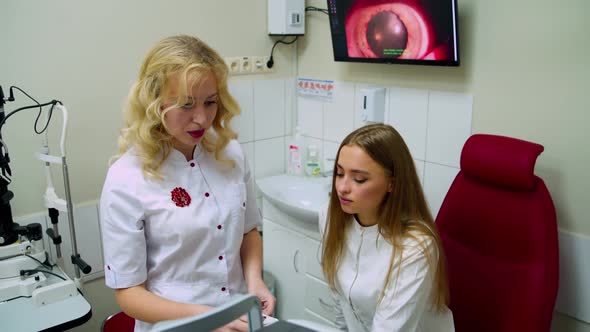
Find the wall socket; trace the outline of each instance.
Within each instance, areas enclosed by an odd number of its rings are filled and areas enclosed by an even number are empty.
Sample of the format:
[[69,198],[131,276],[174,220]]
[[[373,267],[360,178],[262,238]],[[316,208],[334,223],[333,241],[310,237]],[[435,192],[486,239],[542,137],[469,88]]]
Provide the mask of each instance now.
[[246,56],[241,57],[240,65],[241,63],[240,73],[245,74],[250,73],[252,72],[252,68],[251,57],[247,56]]
[[254,56],[251,58],[252,68],[252,72],[255,73],[264,73],[265,71],[266,64],[263,61],[263,57],[259,56]]
[[275,72],[274,68],[268,68],[267,63],[270,58],[269,56],[239,56],[237,57],[227,57],[224,59],[228,67],[230,75],[238,75],[259,74],[263,74]]
[[241,62],[239,57],[227,57],[224,59],[228,68],[230,74],[237,74],[240,72],[241,68]]

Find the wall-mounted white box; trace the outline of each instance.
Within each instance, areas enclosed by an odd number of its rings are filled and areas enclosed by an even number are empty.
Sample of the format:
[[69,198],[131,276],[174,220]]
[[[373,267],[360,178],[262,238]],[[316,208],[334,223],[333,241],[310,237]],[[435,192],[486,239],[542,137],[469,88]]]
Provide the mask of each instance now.
[[385,88],[366,88],[360,90],[361,96],[361,120],[364,122],[384,122],[385,106]]
[[304,35],[305,29],[305,0],[267,0],[268,16],[268,34],[272,36],[274,35],[283,36],[299,36]]

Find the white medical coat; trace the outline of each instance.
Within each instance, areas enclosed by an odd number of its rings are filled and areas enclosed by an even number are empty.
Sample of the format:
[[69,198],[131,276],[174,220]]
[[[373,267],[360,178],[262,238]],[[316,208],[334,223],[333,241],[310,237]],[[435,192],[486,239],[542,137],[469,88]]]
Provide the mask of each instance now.
[[[402,256],[397,252],[390,281],[387,285],[384,298],[378,303],[388,270],[393,248],[379,233],[377,225],[364,227],[351,217],[350,224],[347,228],[342,260],[336,276],[336,292],[333,292],[337,315],[336,324],[341,330],[355,332],[410,332],[414,331],[427,332],[431,331],[444,332],[454,331],[454,325],[451,311],[447,308],[443,313],[430,310],[432,301],[431,294],[433,283],[434,269],[429,267],[427,259],[419,242],[423,240],[435,259],[434,242],[418,235],[418,241],[410,238],[404,239]],[[320,210],[319,226],[322,237],[325,229],[328,205]]]
[[[253,182],[248,165],[239,143],[233,139],[227,146],[224,153],[226,158],[234,160],[237,164],[233,169],[215,159],[212,154],[197,146],[189,162],[180,151],[174,150],[160,168],[164,181],[148,179],[143,175],[140,160],[133,148],[128,151],[109,168],[100,201],[100,220],[103,242],[106,285],[114,289],[131,287],[144,283],[147,290],[167,299],[179,302],[217,306],[225,302],[233,295],[247,292],[243,274],[240,253],[243,235],[259,225],[261,220],[256,204]],[[176,188],[183,188],[192,199],[188,206],[180,207],[173,201],[171,192]],[[136,320],[136,331],[148,331],[152,324]]]

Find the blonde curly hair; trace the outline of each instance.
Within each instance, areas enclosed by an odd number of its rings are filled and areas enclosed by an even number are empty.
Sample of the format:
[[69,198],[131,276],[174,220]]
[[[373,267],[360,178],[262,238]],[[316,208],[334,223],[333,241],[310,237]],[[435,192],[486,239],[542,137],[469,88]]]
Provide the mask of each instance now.
[[[173,149],[173,137],[168,133],[164,119],[165,114],[170,110],[184,105],[193,86],[212,73],[217,80],[218,110],[212,125],[214,132],[208,131],[200,143],[206,151],[213,152],[216,159],[235,167],[235,161],[224,159],[222,153],[231,140],[237,137],[230,124],[230,120],[240,113],[239,105],[230,94],[227,85],[228,69],[222,57],[205,43],[197,38],[185,34],[166,38],[157,43],[147,54],[141,67],[138,78],[130,90],[124,110],[126,125],[122,130],[119,139],[119,154],[112,158],[111,163],[117,159],[133,146],[136,150],[142,164],[142,170],[146,176],[155,179],[162,179],[159,169]],[[162,106],[170,85],[174,80],[178,80],[180,92],[175,104],[165,108]]]

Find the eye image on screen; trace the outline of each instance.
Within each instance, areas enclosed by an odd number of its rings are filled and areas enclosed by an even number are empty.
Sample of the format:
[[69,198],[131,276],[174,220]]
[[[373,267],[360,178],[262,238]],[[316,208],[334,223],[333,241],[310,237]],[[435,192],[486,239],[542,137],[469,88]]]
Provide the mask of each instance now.
[[354,61],[360,59],[380,59],[384,62],[400,60],[418,60],[426,62],[430,61],[435,62],[439,61],[454,64],[458,64],[456,36],[455,0],[328,0],[335,57],[337,61]]

